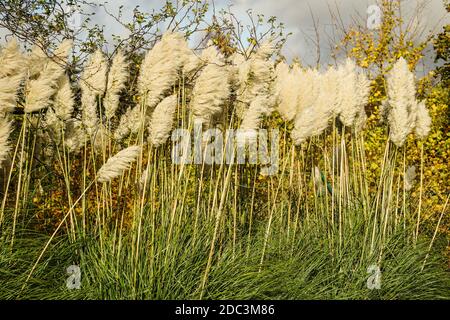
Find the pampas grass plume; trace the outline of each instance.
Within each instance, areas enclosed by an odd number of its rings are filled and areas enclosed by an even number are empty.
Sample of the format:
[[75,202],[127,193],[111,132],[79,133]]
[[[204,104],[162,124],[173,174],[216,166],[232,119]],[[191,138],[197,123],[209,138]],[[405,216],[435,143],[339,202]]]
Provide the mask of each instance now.
[[128,77],[128,68],[129,64],[126,60],[126,58],[122,51],[119,50],[113,59],[111,68],[109,72],[108,83],[104,101],[105,115],[107,119],[113,118],[119,105],[120,93],[125,87],[126,82]]
[[177,95],[175,94],[164,99],[155,109],[152,115],[150,123],[149,131],[150,133],[149,140],[154,147],[158,147],[166,142],[169,136],[173,126],[174,119],[174,115],[176,110],[177,104]]
[[70,40],[64,40],[54,52],[54,57],[48,60],[44,68],[37,79],[33,79],[28,82],[26,90],[25,105],[24,110],[28,113],[35,112],[47,107],[51,102],[50,98],[55,94],[58,85],[58,81],[64,74],[65,70],[65,66],[72,43]]
[[131,146],[119,152],[115,155],[107,160],[107,161],[100,169],[97,174],[97,180],[100,182],[108,182],[121,175],[122,175],[125,170],[129,169],[132,163],[136,160],[139,155],[141,148],[140,146]]
[[146,107],[152,110],[163,98],[165,94],[177,81],[179,73],[184,63],[188,58],[189,54],[184,39],[180,34],[168,32],[162,36],[162,38],[147,54],[142,64],[140,74],[138,80],[138,89]]
[[12,76],[19,74],[22,74],[25,69],[27,65],[24,57],[20,50],[19,46],[16,40],[12,38],[4,47],[0,49],[0,78]]
[[64,75],[58,81],[58,90],[55,96],[54,101],[54,110],[59,119],[66,121],[70,119],[74,108],[75,103],[71,85],[70,80],[68,76]]
[[431,123],[432,121],[424,101],[418,103],[417,108],[417,116],[415,129],[415,133],[419,139],[423,139],[427,137],[428,136],[431,129]]
[[299,84],[298,83],[299,77],[295,77],[292,72],[291,73],[289,67],[286,63],[282,62],[277,65],[275,72],[276,79],[275,82],[275,95],[277,99],[277,110],[285,121],[291,121],[294,119],[297,112],[299,90],[298,88]]
[[106,83],[107,62],[101,50],[97,50],[89,59],[80,78],[80,85],[82,93],[81,99],[82,109],[82,121],[88,134],[92,136],[98,124],[97,105],[97,97],[104,94]]
[[0,113],[11,112],[16,106],[16,102],[18,89],[23,80],[23,74],[19,74],[13,76],[0,78]]
[[399,147],[403,145],[408,135],[415,126],[416,110],[417,104],[415,98],[415,87],[414,74],[410,71],[407,63],[404,58],[400,58],[394,65],[392,69],[387,76],[387,83],[388,103],[389,107],[388,114],[388,118],[390,129],[390,133],[389,133],[391,141]]
[[[128,108],[121,118],[119,124],[114,133],[114,139],[120,141],[127,137],[130,133],[133,134],[138,132],[141,126],[142,122],[142,114],[139,106],[132,108]],[[145,122],[148,119],[144,119]]]
[[2,162],[6,159],[7,155],[10,150],[10,147],[8,142],[9,136],[11,132],[11,123],[6,119],[8,118],[4,118],[0,119],[0,169],[2,165]]
[[204,123],[209,121],[213,116],[221,113],[223,105],[230,95],[230,87],[228,74],[229,70],[227,67],[214,64],[209,64],[202,71],[197,80],[193,89],[191,103],[191,107],[195,118]]

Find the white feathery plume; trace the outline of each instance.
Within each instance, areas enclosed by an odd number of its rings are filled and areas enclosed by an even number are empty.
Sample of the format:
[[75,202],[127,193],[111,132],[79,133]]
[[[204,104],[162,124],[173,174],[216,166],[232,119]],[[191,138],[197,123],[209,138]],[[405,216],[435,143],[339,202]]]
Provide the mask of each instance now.
[[356,71],[355,73],[356,66],[354,62],[349,58],[347,58],[344,65],[338,69],[338,76],[340,83],[338,94],[340,104],[338,108],[339,116],[340,121],[346,126],[349,127],[353,126],[356,117],[360,109],[357,103],[357,80],[358,82]]
[[245,111],[242,120],[241,125],[239,129],[244,130],[255,130],[259,129],[262,120],[266,110],[267,110],[267,105],[266,107],[267,99],[264,97],[256,97],[250,104],[249,108]]
[[204,65],[203,61],[191,50],[188,54],[183,66],[182,70],[184,75],[190,76],[197,73]]
[[61,140],[62,133],[64,129],[64,122],[60,119],[59,119],[54,110],[49,108],[45,114],[45,118],[43,124],[44,129],[48,130],[44,132],[44,136],[50,140],[55,141],[59,143]]
[[161,101],[165,94],[176,82],[180,71],[187,57],[184,50],[180,50],[180,45],[182,36],[176,33],[172,33],[168,32],[162,36],[162,38],[147,54],[142,64],[138,82],[138,88],[141,98],[145,102],[145,106],[151,110]]
[[416,172],[416,167],[414,166],[409,166],[405,173],[404,180],[404,187],[406,191],[410,191],[411,190],[413,186],[417,175]]
[[356,115],[355,122],[355,128],[356,132],[360,132],[364,127],[367,121],[367,117],[365,109],[365,105],[368,103],[368,99],[370,91],[370,82],[366,74],[362,71],[357,74],[357,78],[356,95],[355,93],[357,109],[358,111]]
[[80,78],[80,84],[81,88],[91,91],[95,95],[103,95],[105,91],[106,87],[107,67],[108,69],[107,62],[105,56],[102,51],[98,49],[90,56],[85,66],[82,74]]
[[189,78],[193,76],[197,75],[198,71],[206,65],[206,62],[202,60],[199,56],[197,56],[193,50],[189,48],[188,43],[185,38],[183,34],[179,33],[172,33],[170,35],[172,39],[169,44],[172,48],[172,59],[174,59],[177,70],[181,72],[184,76]]
[[415,84],[414,75],[409,69],[407,63],[404,58],[400,58],[394,65],[392,69],[387,76],[387,83],[388,103],[389,107],[388,114],[388,118],[390,129],[389,133],[391,141],[399,147],[403,145],[407,137],[413,129],[415,125],[416,112],[417,104],[415,100]]
[[427,137],[431,129],[431,124],[432,120],[427,109],[424,101],[422,101],[418,103],[417,108],[417,116],[415,128],[415,132],[416,136],[420,139],[423,139]]
[[261,105],[265,107],[265,110],[262,110],[263,114],[268,115],[272,112],[276,103],[275,86],[274,82],[275,78],[275,70],[273,61],[269,60],[275,50],[271,42],[264,42],[249,60],[242,64],[239,68],[239,89],[237,95],[240,102],[237,106],[237,114],[241,119],[252,102],[256,97],[265,98],[267,101]]
[[43,51],[39,46],[35,45],[32,49],[32,50],[27,57],[28,77],[30,78],[34,78],[38,76],[44,68],[46,63],[47,63],[49,58],[46,52]]
[[8,154],[10,150],[10,147],[8,142],[9,136],[11,132],[11,124],[5,116],[4,118],[0,119],[0,169],[1,167],[3,162],[7,157]]
[[107,161],[100,169],[97,174],[97,180],[100,182],[108,182],[121,175],[122,175],[125,170],[129,169],[132,163],[136,160],[139,155],[141,148],[140,146],[131,146],[119,152],[115,155],[107,160]]
[[125,112],[121,117],[119,123],[114,133],[114,139],[118,141],[120,141],[124,139],[130,132],[129,123],[130,116],[134,109],[135,110],[139,110],[139,108],[128,108]]
[[69,120],[73,111],[74,106],[75,102],[73,96],[69,78],[67,75],[63,75],[58,81],[58,88],[54,98],[53,108],[48,109],[45,115],[44,127],[51,131],[51,134],[55,136],[54,140],[61,141],[61,133],[63,132],[65,125],[65,121]]
[[0,50],[0,79],[6,77],[17,75],[23,73],[26,67],[26,62],[24,57],[20,50],[19,46],[16,40],[12,39],[2,48]]
[[106,79],[107,63],[104,55],[101,50],[97,50],[94,54],[91,55],[80,78],[80,85],[82,93],[81,99],[82,109],[82,121],[87,133],[91,136],[93,135],[98,124],[97,105],[97,98],[104,93],[106,85]]
[[276,77],[274,86],[275,94],[277,101],[277,110],[285,121],[291,121],[294,119],[297,112],[299,89],[298,90],[299,84],[299,77],[295,77],[292,72],[290,72],[289,66],[284,62],[280,62],[277,66],[275,70],[275,75]]
[[54,57],[48,60],[42,71],[36,79],[31,79],[28,83],[26,87],[25,100],[25,104],[24,108],[27,113],[35,112],[47,107],[51,102],[51,98],[55,93],[57,89],[58,79],[64,75],[65,69],[70,48],[72,47],[72,41],[68,40],[64,40],[54,52]]
[[270,40],[266,40],[268,41],[263,42],[255,53],[255,56],[260,59],[265,60],[269,60],[275,52],[276,47],[275,49],[273,42]]
[[108,129],[104,124],[99,124],[99,125],[94,134],[92,140],[95,150],[102,151],[105,145],[109,139],[110,132]]
[[238,69],[237,76],[237,82],[239,86],[239,90],[238,93],[241,97],[245,91],[247,86],[247,82],[249,77],[250,71],[251,61],[247,59],[242,55],[240,54],[236,54],[233,58],[233,65]]
[[340,81],[340,72],[331,66],[319,79],[320,83],[320,93],[316,100],[317,109],[320,109],[322,113],[331,115],[336,116],[340,113],[341,109],[341,105],[339,97],[340,87],[342,85]]
[[23,80],[23,74],[19,74],[13,76],[0,78],[0,113],[11,112],[16,106],[16,102],[18,89]]
[[173,126],[174,120],[174,116],[176,111],[177,105],[177,95],[175,94],[164,99],[155,109],[152,115],[149,128],[149,134],[150,132],[149,140],[154,147],[157,147],[165,143],[169,137]]
[[28,78],[32,79],[37,77],[42,71],[47,63],[52,60],[63,67],[67,62],[67,57],[71,49],[72,49],[73,43],[71,40],[66,39],[59,45],[53,53],[53,57],[46,52],[40,47],[36,45],[32,49],[26,59],[27,63]]
[[55,113],[60,120],[65,121],[70,120],[74,107],[75,103],[71,85],[69,77],[65,75],[58,80],[58,88],[54,98],[54,109]]
[[298,145],[304,142],[307,138],[319,135],[328,127],[329,121],[335,117],[337,108],[337,99],[336,99],[338,84],[337,74],[335,69],[330,69],[316,81],[320,87],[319,91],[320,93],[315,102],[305,105],[305,107],[300,109],[299,110],[295,118],[294,129],[291,136],[295,144]]
[[[272,44],[268,42],[262,44],[255,54],[251,59],[250,70],[250,80],[249,78],[250,86],[247,97],[249,103],[251,101],[257,96],[265,97],[268,99],[273,95],[274,69],[274,63],[270,59],[270,58],[274,51]],[[270,107],[268,103],[266,107]],[[266,112],[270,112],[267,109]]]
[[321,93],[321,75],[317,70],[313,69],[308,69],[304,71],[295,66],[292,70],[293,77],[298,80],[293,80],[298,83],[297,86],[298,93],[297,98],[297,113],[310,106],[315,103]]
[[1,64],[0,73],[0,113],[11,112],[16,106],[17,92],[25,76],[26,63],[25,59],[20,50],[16,40],[10,40],[0,51],[0,66]]
[[240,68],[245,62],[246,61],[244,56],[238,52],[236,52],[227,59],[227,61],[229,65],[229,81],[231,85],[233,90],[237,92],[239,88],[240,84],[240,76],[239,72]]
[[294,124],[295,124],[294,128],[291,135],[293,141],[297,146],[304,142],[307,138],[321,134],[328,126],[329,122],[330,115],[325,112],[319,108],[316,108],[314,104],[300,111],[296,116]]
[[[139,106],[132,108],[128,108],[121,118],[119,124],[114,133],[114,139],[120,141],[127,137],[129,134],[133,134],[138,132],[142,124],[142,114]],[[145,123],[147,123],[147,119],[144,119]]]
[[208,122],[213,116],[221,113],[224,104],[230,95],[229,73],[229,68],[225,66],[220,66],[216,64],[209,64],[201,72],[195,84],[192,92],[191,107],[195,118],[203,123]]
[[214,64],[223,65],[224,63],[224,57],[213,44],[212,41],[209,41],[206,48],[202,51],[200,58],[203,62],[205,64]]
[[65,147],[67,147],[70,152],[76,152],[81,149],[84,145],[86,137],[81,121],[76,119],[71,119],[67,121],[65,129],[64,143]]
[[120,49],[115,55],[113,59],[108,78],[108,82],[104,99],[104,103],[105,115],[107,119],[113,118],[119,105],[120,93],[125,87],[128,76],[128,70],[129,64],[126,60],[126,57]]

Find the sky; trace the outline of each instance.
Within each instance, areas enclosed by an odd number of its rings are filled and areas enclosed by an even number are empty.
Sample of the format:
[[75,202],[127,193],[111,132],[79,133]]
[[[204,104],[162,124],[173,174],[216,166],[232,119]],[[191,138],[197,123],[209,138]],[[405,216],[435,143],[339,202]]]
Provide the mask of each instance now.
[[[332,25],[333,21],[330,15],[330,8],[335,12],[339,10],[343,24],[347,26],[356,15],[367,21],[369,15],[367,11],[370,6],[376,4],[376,0],[214,0],[216,9],[227,8],[230,4],[234,13],[241,18],[245,18],[246,10],[251,9],[256,13],[263,13],[266,17],[276,16],[280,22],[285,23],[286,31],[292,33],[283,52],[289,60],[297,56],[304,64],[311,65],[315,64],[317,60],[317,49],[311,39],[317,39],[312,15],[317,24],[320,42],[321,64],[330,63],[330,47],[328,39],[332,34],[333,29]],[[450,18],[444,9],[443,0],[402,0],[402,14],[405,16],[405,20],[409,20],[418,5],[425,1],[426,6],[419,21],[414,21],[425,31],[423,38],[430,31],[440,32],[443,25],[450,23]],[[161,0],[110,0],[106,6],[108,10],[114,13],[120,5],[124,5],[124,18],[132,15],[133,8],[138,4],[145,11],[149,11],[153,8],[161,8],[165,1]],[[92,22],[104,25],[107,36],[113,34],[124,34],[124,28],[101,10],[93,18]]]

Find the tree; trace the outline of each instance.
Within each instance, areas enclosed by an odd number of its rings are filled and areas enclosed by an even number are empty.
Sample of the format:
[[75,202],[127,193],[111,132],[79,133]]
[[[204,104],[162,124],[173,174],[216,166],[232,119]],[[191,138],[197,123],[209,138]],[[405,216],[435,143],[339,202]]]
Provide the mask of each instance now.
[[[444,29],[442,33],[438,34],[434,41],[434,47],[436,54],[435,62],[443,62],[443,65],[437,68],[437,75],[440,76],[442,82],[444,87],[448,87],[450,83],[450,23],[442,28]],[[450,14],[450,1],[447,1],[446,5],[446,9]]]
[[[77,61],[82,61],[85,56],[98,48],[106,45],[114,49],[119,47],[124,50],[130,55],[139,55],[143,49],[150,49],[159,38],[164,30],[183,32],[189,39],[195,34],[201,34],[200,40],[194,47],[199,48],[207,42],[204,40],[210,39],[227,55],[235,51],[253,52],[252,48],[248,51],[249,46],[253,47],[270,36],[280,49],[287,36],[283,33],[284,27],[283,23],[278,23],[276,17],[271,17],[267,19],[262,15],[254,14],[250,11],[247,12],[247,21],[241,21],[234,14],[231,9],[216,11],[213,1],[203,0],[166,0],[159,9],[154,9],[148,12],[137,6],[133,9],[133,15],[130,21],[124,19],[124,7],[120,6],[113,12],[108,1],[72,0],[5,0],[0,3],[0,28],[8,32],[7,38],[12,35],[28,45],[36,45],[45,50],[53,48],[64,39],[73,39],[78,54]],[[108,43],[105,39],[105,25],[92,24],[93,16],[100,10],[107,14],[113,21],[123,27],[123,35],[114,34],[112,43]],[[79,23],[75,29],[72,22],[77,19]],[[212,19],[206,19],[207,12],[212,14]],[[160,25],[166,25],[166,30],[160,29]]]

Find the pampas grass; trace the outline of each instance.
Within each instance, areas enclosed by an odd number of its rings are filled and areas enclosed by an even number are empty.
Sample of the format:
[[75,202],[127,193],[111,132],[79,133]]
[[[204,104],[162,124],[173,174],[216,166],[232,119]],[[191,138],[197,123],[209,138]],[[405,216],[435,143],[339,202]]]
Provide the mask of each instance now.
[[19,74],[13,76],[0,78],[0,113],[11,112],[16,107],[17,101],[17,94],[21,84],[23,80],[24,74]]
[[170,135],[170,133],[173,127],[174,120],[174,116],[176,111],[177,105],[177,95],[175,94],[164,99],[155,109],[152,115],[149,128],[149,141],[155,148],[165,143]]
[[417,108],[417,117],[416,121],[415,132],[416,136],[420,139],[424,139],[428,136],[431,129],[431,118],[425,104],[423,101],[418,103]]
[[297,106],[296,111],[297,113],[308,107],[309,107],[315,103],[321,93],[321,75],[317,70],[309,69],[305,71],[301,69],[295,64],[292,70],[293,76],[297,78],[298,83],[297,88],[298,92],[297,99]]
[[128,169],[134,161],[136,161],[142,147],[136,146],[131,146],[119,152],[108,160],[100,169],[97,174],[97,180],[100,182],[108,182],[119,176],[123,174],[124,171]]
[[0,169],[2,166],[2,162],[6,159],[8,154],[10,150],[10,146],[8,141],[10,133],[11,133],[11,123],[7,118],[4,118],[0,119]]
[[58,81],[58,88],[54,98],[53,108],[48,109],[45,115],[45,121],[44,125],[47,129],[52,131],[51,133],[55,135],[58,142],[60,141],[61,134],[64,129],[66,121],[70,119],[74,108],[75,103],[69,77],[64,74]]
[[355,94],[357,112],[354,126],[356,132],[360,132],[364,127],[367,120],[367,114],[366,116],[365,106],[368,102],[369,95],[370,91],[370,82],[365,73],[361,72],[357,76],[357,82]]
[[403,145],[407,137],[412,131],[415,125],[416,113],[417,112],[416,108],[417,104],[415,100],[415,86],[414,75],[409,69],[407,62],[404,58],[400,58],[394,65],[392,69],[387,76],[388,107],[389,135],[393,143],[399,147]]
[[192,94],[191,107],[194,117],[202,123],[208,123],[213,116],[221,113],[224,105],[231,93],[231,87],[229,81],[229,68],[225,66],[220,66],[216,64],[209,64],[203,69],[196,82]]
[[275,84],[275,95],[277,98],[277,110],[285,121],[292,121],[297,113],[298,106],[299,84],[299,77],[295,77],[292,72],[290,72],[289,66],[284,62],[282,62],[277,65],[275,72],[276,77]]
[[[406,290],[401,286],[411,280],[405,276],[401,282],[397,276],[425,266],[423,275],[429,275],[429,266],[416,251],[410,251],[398,269],[404,249],[420,250],[419,232],[421,205],[415,210],[414,202],[423,189],[423,142],[420,185],[412,193],[415,175],[404,156],[403,169],[398,167],[398,151],[387,142],[381,168],[374,169],[366,155],[373,150],[372,133],[355,134],[365,123],[370,81],[351,61],[325,71],[281,63],[274,69],[272,44],[266,42],[252,55],[235,54],[227,59],[212,45],[196,57],[180,34],[167,33],[146,56],[139,74],[140,85],[133,77],[122,107],[118,103],[128,77],[124,53],[118,52],[108,71],[104,54],[98,51],[90,57],[80,77],[81,97],[64,72],[57,80],[46,111],[24,116],[15,111],[16,130],[9,136],[9,114],[0,123],[0,160],[10,154],[10,145],[15,146],[9,161],[11,170],[0,170],[6,177],[0,216],[1,232],[6,254],[16,253],[24,238],[20,229],[25,225],[37,225],[48,218],[53,235],[44,240],[45,248],[21,257],[23,262],[12,265],[24,266],[17,274],[20,297],[28,296],[43,284],[48,266],[55,266],[51,257],[90,267],[83,275],[82,290],[64,290],[64,296],[114,298],[173,297],[206,298],[229,297],[242,291],[242,284],[248,284],[244,297],[289,297],[293,286],[272,287],[278,278],[289,279],[295,272],[292,261],[305,262],[310,270],[295,278],[298,297],[391,297]],[[383,291],[366,291],[367,267],[375,263],[383,266]],[[0,91],[10,110],[16,106],[16,90],[23,98],[20,78],[16,88],[1,89],[16,75],[10,74],[0,79]],[[417,137],[425,137],[430,127],[426,107],[419,104],[415,128]],[[175,125],[183,129],[176,150],[167,142]],[[200,138],[196,120],[215,128]],[[230,274],[242,274],[229,290],[222,291]],[[53,255],[62,241],[69,256]],[[282,117],[288,124],[271,115],[274,105]],[[45,74],[39,71],[27,80],[37,80]],[[267,124],[271,135],[256,131]],[[317,284],[305,284],[305,279],[313,279]]]
[[119,106],[120,93],[125,87],[126,82],[128,78],[128,70],[129,64],[126,60],[125,56],[120,49],[115,55],[112,62],[112,65],[109,72],[108,81],[106,92],[104,100],[105,115],[108,120],[114,117],[117,109]]
[[248,107],[257,96],[261,99],[266,99],[267,101],[263,103],[264,109],[261,109],[262,113],[267,115],[271,113],[276,101],[276,98],[274,94],[275,88],[275,74],[274,63],[270,58],[275,50],[271,42],[264,42],[261,46],[249,60],[249,67],[246,80],[241,82],[244,86],[241,90],[240,98]]
[[[188,51],[181,49],[186,48],[183,43],[184,39],[180,34],[168,32],[163,35],[161,40],[148,52],[142,64],[138,81],[138,87],[141,98],[147,109],[151,110],[161,101],[165,94],[176,82],[182,67],[186,60],[189,58]],[[183,47],[180,49],[180,44]]]
[[201,54],[200,59],[204,65],[211,64],[216,64],[221,66],[224,65],[224,58],[223,54],[221,54],[213,44],[211,40],[207,43],[207,47],[203,50]]
[[54,98],[54,102],[53,107],[55,113],[60,120],[65,121],[70,119],[74,109],[75,103],[74,96],[71,85],[70,80],[68,76],[64,75],[58,81],[58,88]]
[[0,65],[2,66],[0,69],[0,79],[2,78],[14,76],[20,74],[24,72],[27,65],[24,57],[20,50],[19,46],[16,40],[12,38],[4,47],[0,49]]
[[38,111],[49,106],[51,102],[50,98],[54,95],[57,89],[58,80],[64,75],[65,69],[69,52],[72,46],[72,41],[68,40],[64,40],[54,53],[54,57],[48,60],[37,79],[32,79],[27,83],[25,97],[25,107],[24,105],[25,112],[30,113]]
[[87,133],[91,136],[94,134],[99,121],[97,110],[98,97],[104,94],[106,87],[106,82],[107,62],[101,50],[97,50],[89,59],[80,78],[80,85],[82,93],[81,99],[82,109],[82,121]]
[[316,106],[316,105],[312,105],[299,112],[296,116],[294,124],[294,128],[291,135],[293,141],[297,146],[304,142],[310,137],[319,135],[328,127],[330,118],[329,114],[322,108]]
[[71,152],[76,152],[80,150],[84,146],[84,142],[86,137],[83,129],[83,125],[81,121],[77,119],[70,119],[66,124],[65,136],[64,141],[64,146]]
[[251,130],[250,131],[259,129],[262,120],[268,109],[267,103],[267,99],[264,97],[256,97],[250,104],[249,108],[245,111],[239,129],[247,131]]
[[44,68],[46,63],[47,63],[49,57],[47,53],[42,50],[40,46],[34,45],[31,51],[26,58],[28,77],[31,78],[36,78],[41,72]]
[[15,40],[10,40],[5,47],[0,50],[0,65],[2,66],[0,69],[0,113],[11,112],[16,106],[17,93],[25,76],[26,64],[25,59],[20,51],[18,44]]
[[341,84],[339,87],[339,94],[338,96],[340,101],[339,112],[339,119],[345,126],[349,127],[353,126],[356,117],[359,111],[361,110],[357,95],[357,90],[358,78],[355,70],[356,66],[352,60],[347,58],[344,65],[339,68],[338,72],[338,76]]
[[[134,108],[128,108],[121,118],[119,124],[116,129],[114,133],[114,139],[120,141],[126,138],[129,134],[133,134],[137,133],[141,125],[142,121],[141,119],[142,115],[139,106],[135,106]],[[145,118],[145,122],[147,122],[146,120]]]

